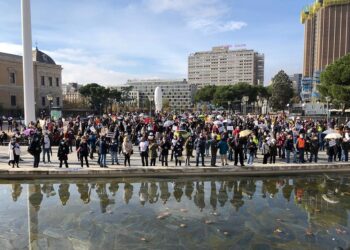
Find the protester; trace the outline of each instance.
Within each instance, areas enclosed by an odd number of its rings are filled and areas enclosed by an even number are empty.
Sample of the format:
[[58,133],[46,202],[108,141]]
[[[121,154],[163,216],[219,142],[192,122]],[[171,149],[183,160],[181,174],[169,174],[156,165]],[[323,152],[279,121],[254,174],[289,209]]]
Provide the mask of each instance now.
[[49,163],[51,162],[50,159],[50,154],[52,154],[51,143],[51,141],[49,137],[48,133],[45,133],[44,137],[43,138],[43,161],[45,164],[45,155],[47,155],[47,159]]
[[85,158],[85,162],[88,169],[89,167],[88,156],[90,152],[89,153],[90,149],[88,145],[86,137],[82,137],[82,140],[77,151],[80,161],[82,169],[83,167],[83,162]]
[[66,139],[64,138],[63,138],[59,146],[57,156],[60,162],[59,167],[60,168],[62,168],[63,161],[67,169],[68,167],[68,155],[70,151],[69,146]]
[[206,141],[203,135],[204,134],[200,134],[199,138],[196,139],[194,145],[195,145],[196,153],[196,166],[200,165],[199,164],[199,159],[201,158],[202,167],[203,166],[205,166],[204,160],[205,152]]
[[227,160],[227,153],[229,149],[226,139],[225,140],[224,136],[218,144],[218,147],[221,161],[221,165],[224,166],[228,165]]
[[250,137],[247,144],[247,151],[248,155],[247,164],[248,166],[252,166],[254,161],[255,155],[257,150],[257,146],[253,140],[253,137]]
[[33,155],[34,159],[33,166],[34,168],[38,168],[39,166],[40,159],[41,147],[40,143],[41,139],[41,137],[40,133],[36,133],[33,137],[33,138],[28,148],[28,152],[32,155]]
[[17,138],[12,138],[9,144],[9,160],[8,165],[11,165],[12,163],[12,168],[16,167],[15,166],[15,164],[18,169],[19,167],[19,162],[21,150],[20,152],[20,146],[16,139]]
[[190,158],[192,157],[194,146],[193,137],[191,136],[189,136],[186,141],[185,144],[185,149],[186,155],[185,166],[190,166]]
[[122,145],[122,151],[124,155],[124,166],[126,166],[127,162],[129,167],[130,167],[130,158],[133,153],[133,148],[131,142],[130,142],[128,137],[126,136],[125,135]]
[[150,155],[150,166],[155,166],[156,164],[156,160],[158,156],[157,152],[158,148],[158,143],[157,145],[156,140],[152,140],[152,141],[149,147]]

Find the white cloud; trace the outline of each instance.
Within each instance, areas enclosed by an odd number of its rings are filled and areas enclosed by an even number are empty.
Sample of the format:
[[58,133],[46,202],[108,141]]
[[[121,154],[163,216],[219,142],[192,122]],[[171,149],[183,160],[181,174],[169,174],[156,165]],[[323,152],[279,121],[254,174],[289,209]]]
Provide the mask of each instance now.
[[225,2],[218,0],[145,0],[147,5],[149,9],[156,13],[160,13],[168,11],[172,11],[177,12],[184,17],[188,27],[192,29],[204,31],[206,33],[215,33],[233,31],[241,29],[247,25],[245,22],[239,21],[229,20],[229,13],[230,9]]
[[18,55],[22,55],[23,53],[23,49],[21,45],[9,43],[0,42],[0,52],[12,54]]
[[[62,65],[63,69],[62,76],[62,80],[64,83],[69,82],[77,82],[82,84],[95,82],[106,85],[124,84],[128,79],[143,78],[158,78],[157,76],[149,75],[145,75],[129,74],[107,69],[99,65],[124,64],[125,61],[116,62],[112,60],[107,64],[107,59],[103,57],[99,58],[86,53],[82,50],[66,49],[59,49],[54,51],[43,51],[53,58],[57,64]],[[0,43],[0,52],[18,55],[22,55],[22,46],[17,44],[7,43]]]

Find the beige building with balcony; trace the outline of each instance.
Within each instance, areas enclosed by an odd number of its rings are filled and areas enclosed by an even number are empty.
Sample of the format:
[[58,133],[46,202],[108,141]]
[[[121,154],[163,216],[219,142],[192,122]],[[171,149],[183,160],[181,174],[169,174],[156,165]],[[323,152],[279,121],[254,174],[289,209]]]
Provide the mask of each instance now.
[[221,46],[219,47],[213,47],[211,51],[197,52],[189,56],[188,61],[188,80],[190,84],[195,84],[200,88],[209,85],[231,85],[243,82],[253,85],[263,85],[264,81],[264,55],[258,53],[253,50],[230,50],[228,46]]
[[138,93],[139,108],[144,109],[148,109],[149,102],[150,98],[154,98],[154,94],[156,87],[160,87],[162,91],[163,102],[163,106],[168,105],[170,109],[175,110],[185,110],[193,108],[193,100],[196,89],[196,86],[190,84],[185,80],[153,80],[127,80],[127,86],[131,86],[134,88],[132,90]]
[[[33,62],[34,78],[36,110],[37,114],[38,114],[43,110],[49,111],[49,104],[47,97],[49,95],[53,97],[51,107],[62,108],[62,90],[61,86],[62,76],[62,67],[56,64],[53,59],[46,54],[36,48],[33,52]],[[17,55],[9,54],[0,52],[0,104],[3,110],[4,114],[19,116],[19,115],[23,115],[23,74],[22,57]]]

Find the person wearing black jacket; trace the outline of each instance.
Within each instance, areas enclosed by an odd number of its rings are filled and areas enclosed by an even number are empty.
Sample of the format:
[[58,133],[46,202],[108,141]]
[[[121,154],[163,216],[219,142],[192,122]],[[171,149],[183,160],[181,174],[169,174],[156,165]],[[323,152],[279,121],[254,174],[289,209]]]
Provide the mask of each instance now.
[[41,146],[41,137],[40,133],[35,133],[37,134],[34,134],[33,138],[28,148],[28,152],[32,155],[34,156],[34,161],[33,166],[34,168],[38,168],[40,160]]
[[290,156],[291,152],[294,152],[295,153],[294,145],[292,136],[290,135],[288,135],[286,140],[284,144],[284,145],[286,152],[286,163],[290,163]]
[[234,142],[234,166],[237,166],[238,162],[238,158],[239,156],[239,160],[242,167],[245,166],[244,163],[243,147],[244,143],[242,138],[239,137],[239,134],[237,134],[235,139]]
[[60,143],[58,150],[57,156],[60,162],[60,163],[59,167],[62,168],[62,163],[64,162],[67,169],[68,167],[68,162],[67,164],[68,157],[68,153],[69,155],[70,150],[69,146],[65,138],[63,138]]
[[214,135],[212,139],[211,146],[211,166],[216,166],[216,160],[218,148],[217,135]]
[[82,140],[77,151],[78,151],[81,164],[82,169],[83,167],[83,162],[85,158],[86,166],[89,167],[88,157],[90,149],[87,142],[86,137],[82,137]]
[[169,150],[171,146],[170,142],[164,137],[162,141],[160,146],[161,150],[161,159],[162,165],[163,167],[165,163],[165,166],[168,166],[168,158]]

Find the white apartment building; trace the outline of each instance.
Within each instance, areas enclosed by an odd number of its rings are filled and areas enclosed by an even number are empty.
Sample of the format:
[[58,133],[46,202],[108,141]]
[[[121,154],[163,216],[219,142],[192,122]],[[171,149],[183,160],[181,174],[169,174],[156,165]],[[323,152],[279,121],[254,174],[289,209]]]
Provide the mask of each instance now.
[[162,90],[163,104],[168,101],[171,109],[176,110],[182,110],[189,109],[193,107],[193,100],[196,88],[196,86],[190,84],[185,80],[128,80],[127,85],[133,87],[133,91],[138,91],[139,95],[139,107],[147,109],[146,104],[149,103],[149,100],[154,98],[154,94],[155,90],[158,85]]
[[207,85],[232,85],[241,82],[245,82],[252,85],[256,85],[260,84],[263,85],[264,81],[264,55],[258,53],[253,50],[230,50],[228,46],[222,46],[218,47],[213,47],[212,51],[198,52],[190,55],[188,59],[188,80],[190,84],[195,84],[200,88]]

